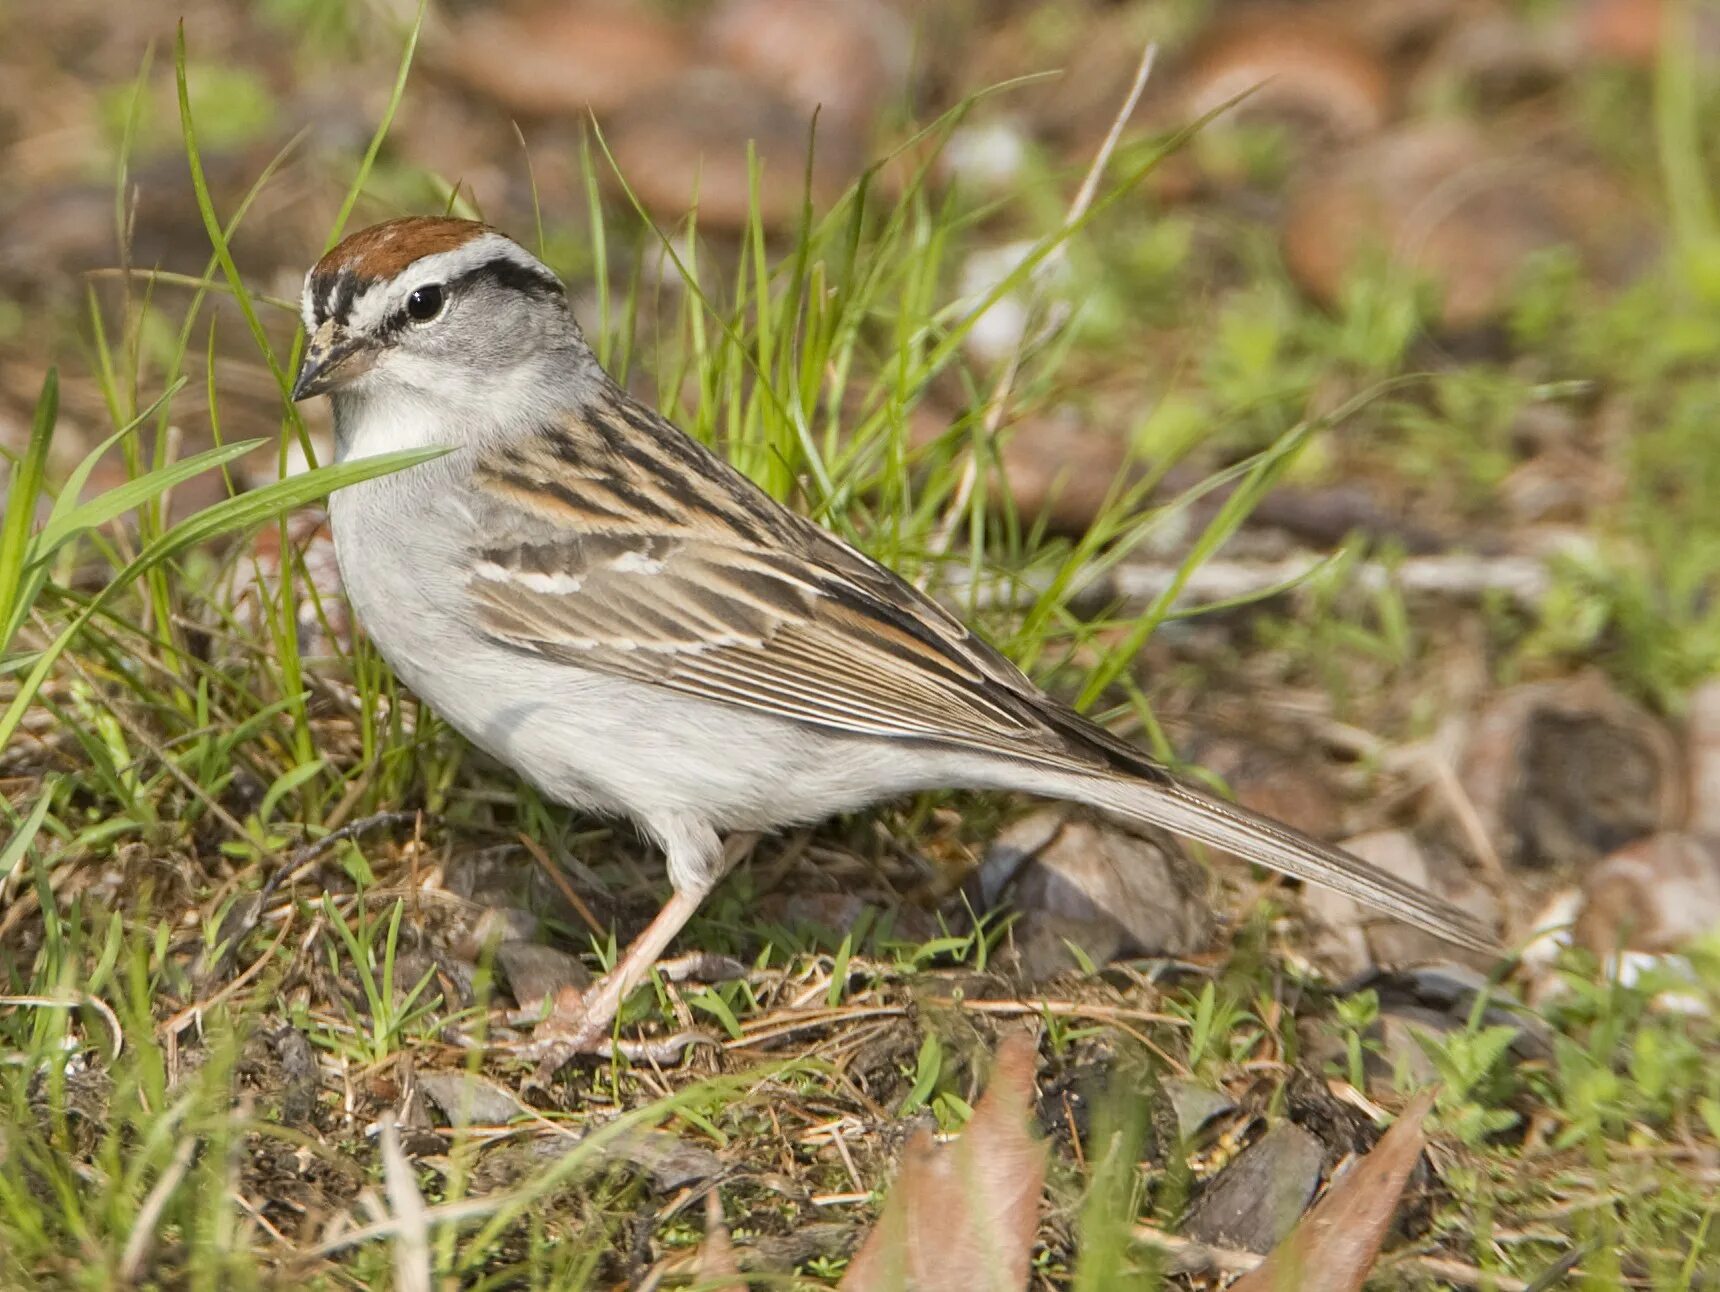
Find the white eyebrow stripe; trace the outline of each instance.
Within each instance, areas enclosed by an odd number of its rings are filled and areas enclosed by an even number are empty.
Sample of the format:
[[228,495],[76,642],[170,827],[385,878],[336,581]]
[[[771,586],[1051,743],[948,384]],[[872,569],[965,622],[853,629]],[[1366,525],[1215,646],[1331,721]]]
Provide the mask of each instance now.
[[554,275],[543,263],[509,238],[492,231],[487,231],[454,249],[423,257],[394,278],[375,283],[358,293],[349,312],[348,324],[352,330],[362,332],[374,331],[405,301],[412,291],[427,285],[446,283],[492,260],[505,259],[533,272],[554,279]]

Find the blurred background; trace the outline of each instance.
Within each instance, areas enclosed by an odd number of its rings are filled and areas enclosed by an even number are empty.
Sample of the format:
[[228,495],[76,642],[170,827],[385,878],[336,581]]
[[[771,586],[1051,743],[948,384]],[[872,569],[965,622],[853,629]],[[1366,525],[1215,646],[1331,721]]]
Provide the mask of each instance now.
[[[1458,437],[1406,425],[1347,448],[1377,461],[1369,500],[1419,542],[1509,520],[1579,519],[1623,482],[1584,470],[1591,434],[1628,435],[1631,416],[1561,353],[1590,301],[1644,300],[1643,281],[1666,269],[1699,293],[1719,291],[1706,167],[1720,14],[1675,4],[1679,67],[1657,79],[1663,5],[1654,0],[1347,0],[1338,4],[1144,0],[977,0],[930,4],[877,0],[467,0],[429,5],[412,77],[355,219],[442,208],[452,200],[525,237],[540,223],[548,255],[590,296],[590,173],[610,209],[623,211],[615,169],[664,227],[680,227],[697,190],[700,232],[716,244],[739,233],[749,206],[748,142],[762,160],[759,200],[766,225],[784,231],[799,217],[805,179],[822,209],[879,158],[883,194],[935,141],[894,152],[920,128],[979,93],[932,162],[937,183],[964,214],[948,287],[996,278],[995,251],[1054,228],[1126,93],[1143,43],[1157,40],[1163,53],[1124,138],[1124,155],[1251,91],[1160,169],[1078,249],[1064,289],[1081,302],[1076,353],[1040,433],[1016,437],[1023,502],[1038,506],[1048,463],[1091,452],[1099,469],[1124,438],[1160,449],[1197,436],[1220,456],[1345,393],[1343,372],[1477,366],[1449,398],[1469,401]],[[175,21],[184,20],[191,99],[217,211],[229,216],[271,160],[280,160],[234,241],[239,268],[260,287],[292,300],[389,98],[414,6],[396,0],[10,4],[0,5],[0,441],[16,445],[44,363],[78,350],[93,296],[111,304],[115,280],[85,275],[122,264],[198,275],[209,257],[182,144],[170,62]],[[279,424],[274,391],[237,329],[219,329],[236,434]],[[625,280],[654,245],[623,219],[610,272]],[[1593,359],[1626,368],[1633,336],[1587,337]],[[101,407],[92,386],[70,381],[68,431]],[[1521,392],[1569,377],[1592,383],[1569,398],[1524,401]],[[999,316],[977,338],[981,360],[1010,345],[1010,320]],[[1065,487],[1059,522],[1079,526],[1084,495],[1077,478]],[[597,129],[614,158],[589,167]],[[813,109],[821,109],[811,170],[805,161]]]

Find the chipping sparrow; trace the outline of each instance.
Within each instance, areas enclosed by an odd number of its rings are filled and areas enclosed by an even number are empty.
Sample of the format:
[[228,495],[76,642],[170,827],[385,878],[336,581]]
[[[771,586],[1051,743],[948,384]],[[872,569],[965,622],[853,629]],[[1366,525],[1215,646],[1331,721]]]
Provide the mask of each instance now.
[[1465,912],[1296,831],[1182,784],[1146,755],[1045,694],[1007,660],[895,574],[764,494],[736,470],[624,392],[597,364],[554,273],[515,242],[481,224],[450,218],[403,218],[350,235],[308,273],[302,300],[309,342],[292,397],[331,394],[338,460],[433,444],[452,449],[438,459],[337,491],[329,506],[343,581],[359,621],[402,679],[461,733],[563,803],[632,819],[664,849],[674,896],[583,1003],[583,1020],[548,1057],[551,1064],[602,1041],[620,1005],[722,875],[721,834],[810,822],[906,792],[938,787],[1018,791],[1063,798],[1173,831],[1344,893],[1460,944],[1492,950],[1492,938]]

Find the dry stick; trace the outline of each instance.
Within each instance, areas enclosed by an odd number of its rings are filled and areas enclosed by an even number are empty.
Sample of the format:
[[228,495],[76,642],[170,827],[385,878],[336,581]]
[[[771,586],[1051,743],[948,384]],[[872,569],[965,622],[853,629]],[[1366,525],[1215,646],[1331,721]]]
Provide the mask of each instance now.
[[417,824],[423,814],[413,811],[389,811],[369,815],[330,832],[319,839],[298,849],[285,865],[274,873],[265,884],[258,897],[256,910],[260,913],[278,888],[300,872],[321,859],[335,847],[373,829],[404,824]]
[[[1116,148],[1126,124],[1139,102],[1157,56],[1157,42],[1149,42],[1143,49],[1130,90],[1098,150],[1067,213],[1061,230],[1064,237],[1083,218],[1093,201],[1100,180]],[[1025,328],[991,391],[982,423],[982,434],[988,443],[996,437],[1026,351],[1050,338],[1061,322],[1053,318],[1029,337]],[[978,481],[979,461],[970,446],[967,452],[956,490],[929,544],[930,555],[946,553]],[[1058,244],[1041,269],[1063,254],[1063,244]],[[920,579],[923,587],[930,570]]]
[[77,992],[67,996],[34,994],[0,995],[0,1006],[15,1007],[65,1009],[86,1006],[100,1014],[110,1030],[113,1043],[113,1059],[117,1059],[124,1049],[125,1038],[122,1026],[114,1010],[97,995]]
[[1136,1242],[1159,1248],[1171,1255],[1174,1269],[1181,1272],[1212,1271],[1225,1275],[1246,1273],[1258,1267],[1265,1260],[1264,1256],[1251,1252],[1209,1245],[1187,1237],[1169,1233],[1144,1223],[1135,1225],[1132,1236]]
[[391,1115],[382,1123],[380,1144],[386,1191],[390,1209],[398,1226],[394,1244],[395,1289],[399,1292],[432,1292],[432,1279],[429,1222],[425,1201],[415,1181],[413,1170],[402,1149],[397,1120]]
[[540,866],[564,898],[598,939],[605,940],[609,937],[610,930],[600,923],[592,910],[571,885],[563,872],[537,841],[524,832],[519,832],[517,837],[522,845]]
[[117,1281],[120,1286],[131,1286],[137,1282],[157,1234],[159,1221],[169,1199],[184,1177],[199,1142],[195,1136],[188,1135],[180,1143],[168,1165],[149,1192],[138,1212],[122,1253]]
[[[1391,565],[1376,561],[1361,562],[1349,571],[1350,585],[1362,591],[1394,590],[1408,596],[1467,601],[1498,596],[1525,610],[1539,609],[1552,589],[1553,569],[1548,560],[1538,556],[1480,557],[1457,553],[1410,557]],[[1305,577],[1331,561],[1330,554],[1302,551],[1279,560],[1211,558],[1186,577],[1170,611],[1178,615],[1230,603],[1244,605],[1277,596],[1302,595]],[[1083,575],[1074,594],[1093,603],[1116,603],[1122,612],[1152,604],[1183,577],[1178,566],[1155,561],[1132,560]],[[964,568],[944,573],[939,589],[969,595],[984,609],[1010,610],[1033,604],[1050,582],[1049,577],[1028,571],[1003,588],[984,580],[976,587]]]

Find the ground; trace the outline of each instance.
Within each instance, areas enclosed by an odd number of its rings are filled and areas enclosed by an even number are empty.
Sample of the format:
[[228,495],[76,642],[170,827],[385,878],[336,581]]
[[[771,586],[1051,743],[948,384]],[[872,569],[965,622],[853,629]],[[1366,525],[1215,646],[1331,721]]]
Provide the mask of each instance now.
[[[1428,1084],[1440,1089],[1371,1287],[1712,1288],[1720,1155],[1720,614],[1719,267],[1714,14],[1699,5],[1542,0],[1270,6],[1031,1],[930,6],[763,0],[351,7],[313,0],[112,7],[0,10],[0,142],[16,182],[0,199],[0,440],[13,464],[1,536],[0,1285],[613,1287],[694,1281],[715,1191],[743,1270],[779,1285],[833,1286],[873,1222],[917,1128],[964,1129],[1006,1039],[1031,1039],[1033,1119],[1050,1157],[1030,1246],[1032,1287],[1216,1287],[1249,1267]],[[543,252],[611,370],[770,489],[934,591],[1055,692],[1205,781],[1493,918],[1511,958],[1475,958],[1225,859],[998,797],[932,796],[758,842],[624,1012],[615,1055],[537,1082],[527,1048],[665,895],[660,860],[627,826],[570,815],[470,750],[397,684],[347,616],[318,502],[353,468],[328,468],[326,409],[288,405],[299,275],[338,232],[400,211],[479,213]]]

